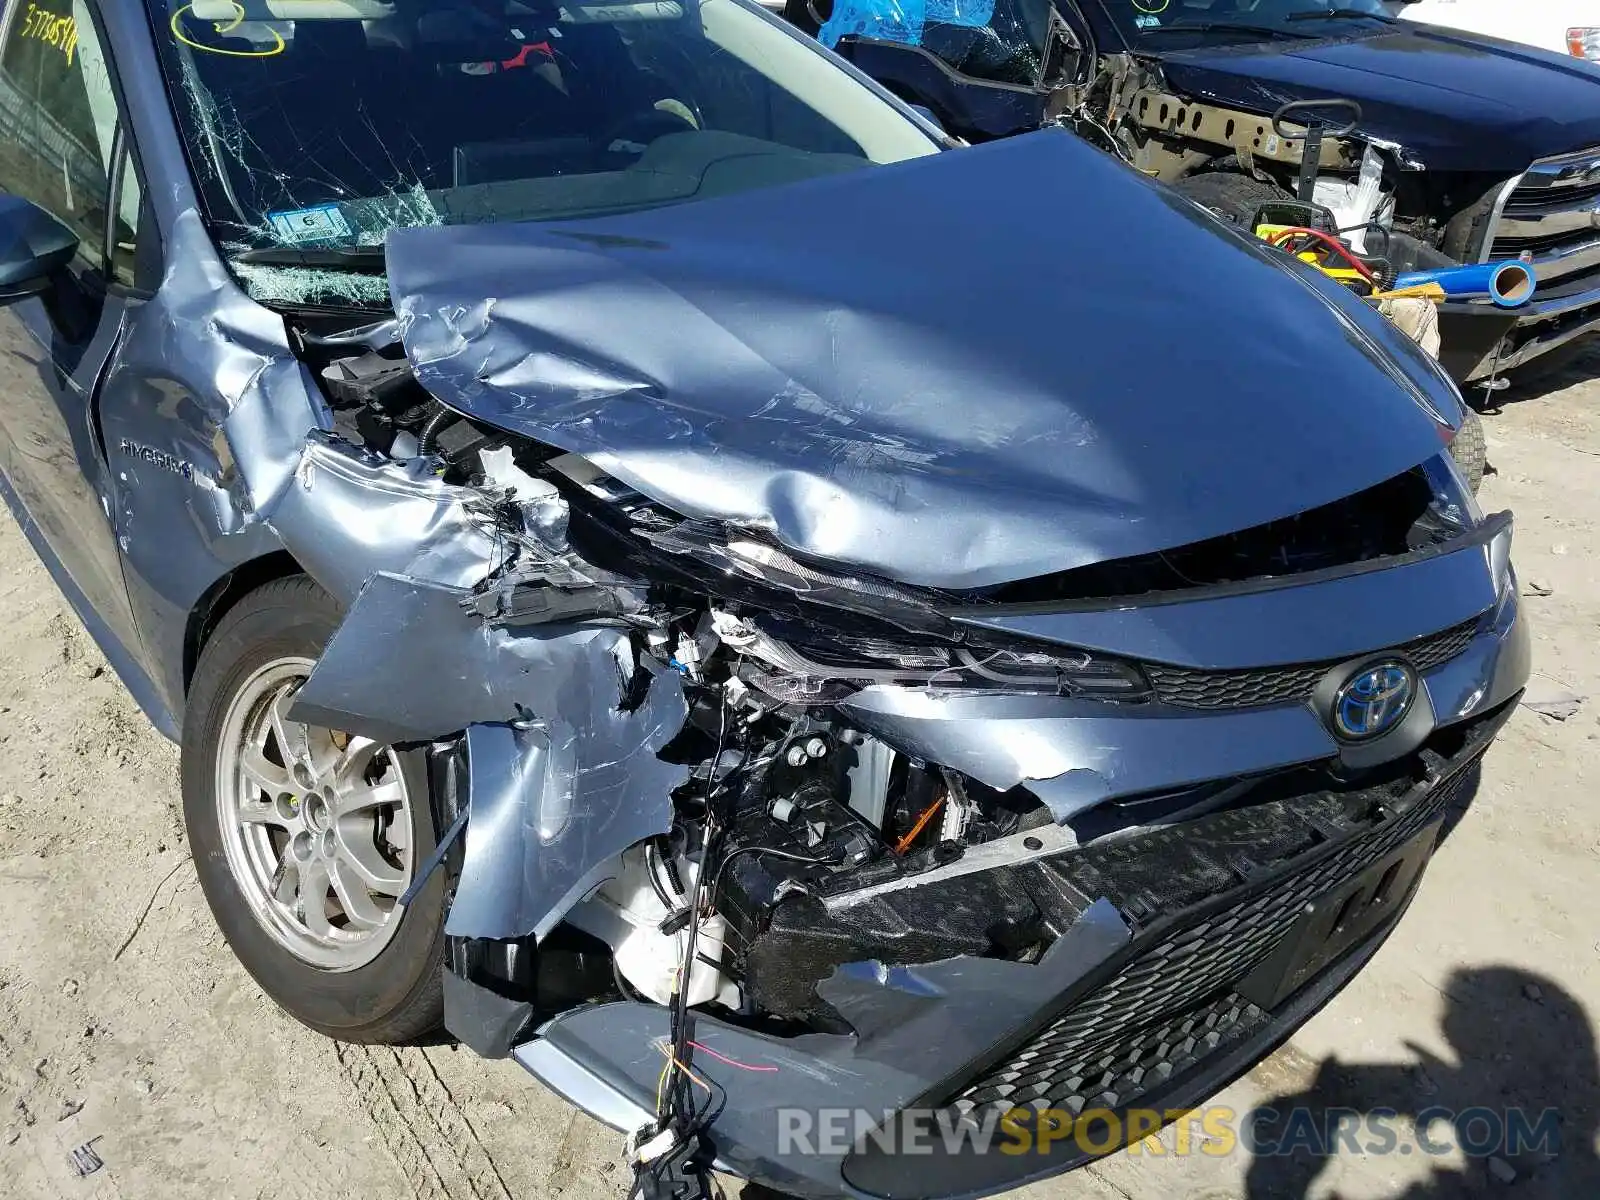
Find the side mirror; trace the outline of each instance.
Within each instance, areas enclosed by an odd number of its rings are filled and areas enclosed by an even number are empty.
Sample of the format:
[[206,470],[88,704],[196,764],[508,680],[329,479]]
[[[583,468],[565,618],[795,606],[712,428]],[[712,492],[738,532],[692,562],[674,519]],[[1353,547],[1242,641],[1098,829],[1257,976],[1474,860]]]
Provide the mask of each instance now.
[[48,291],[51,277],[69,264],[77,250],[77,238],[66,226],[31,202],[15,196],[0,195],[0,305]]
[[922,104],[911,103],[907,105],[931,125],[942,133],[947,133],[942,122],[932,109]]

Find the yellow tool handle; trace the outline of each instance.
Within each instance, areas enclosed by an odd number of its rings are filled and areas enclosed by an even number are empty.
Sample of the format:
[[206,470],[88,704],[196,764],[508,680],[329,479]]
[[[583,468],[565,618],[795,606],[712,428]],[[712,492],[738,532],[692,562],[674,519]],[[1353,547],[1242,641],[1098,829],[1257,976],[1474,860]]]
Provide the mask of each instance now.
[[1437,283],[1429,282],[1383,292],[1375,292],[1372,299],[1422,298],[1441,304],[1447,297],[1442,286]]

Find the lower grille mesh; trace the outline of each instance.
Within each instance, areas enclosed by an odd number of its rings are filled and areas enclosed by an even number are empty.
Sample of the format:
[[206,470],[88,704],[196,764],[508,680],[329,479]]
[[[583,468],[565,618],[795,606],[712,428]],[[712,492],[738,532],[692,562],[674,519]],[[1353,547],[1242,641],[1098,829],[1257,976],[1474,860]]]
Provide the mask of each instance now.
[[1116,976],[1090,993],[1001,1064],[963,1089],[947,1106],[958,1115],[986,1105],[1068,1109],[1122,1106],[1257,1026],[1268,1015],[1229,990],[1267,956],[1294,925],[1307,904],[1407,842],[1446,810],[1465,784],[1475,755],[1406,813],[1305,868],[1166,933],[1158,943],[1139,952]]

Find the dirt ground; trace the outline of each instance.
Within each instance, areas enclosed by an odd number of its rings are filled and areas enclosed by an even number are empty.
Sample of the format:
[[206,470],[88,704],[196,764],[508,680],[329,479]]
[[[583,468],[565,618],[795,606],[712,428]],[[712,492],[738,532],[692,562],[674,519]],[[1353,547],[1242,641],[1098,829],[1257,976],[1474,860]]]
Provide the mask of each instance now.
[[[506,1200],[538,1197],[621,1198],[629,1185],[616,1135],[572,1111],[508,1063],[487,1063],[447,1043],[398,1051],[334,1045],[274,1009],[229,954],[201,899],[180,826],[176,750],[148,727],[9,520],[0,522],[0,745],[0,1196],[11,1197]],[[1326,1162],[1202,1154],[1127,1154],[1027,1191],[1029,1198],[1410,1200],[1497,1191],[1540,1197],[1600,1196],[1595,1143],[1600,1111],[1595,1022],[1600,1015],[1600,830],[1595,803],[1600,723],[1600,356],[1593,356],[1543,394],[1511,394],[1486,420],[1493,474],[1483,486],[1485,506],[1516,511],[1516,562],[1536,643],[1534,699],[1588,698],[1564,721],[1523,708],[1490,753],[1472,812],[1441,849],[1405,922],[1363,974],[1276,1055],[1217,1099],[1239,1111],[1272,1099],[1357,1109],[1525,1105],[1562,1111],[1562,1153],[1551,1162],[1339,1153]],[[77,1179],[68,1154],[88,1142],[105,1167]]]

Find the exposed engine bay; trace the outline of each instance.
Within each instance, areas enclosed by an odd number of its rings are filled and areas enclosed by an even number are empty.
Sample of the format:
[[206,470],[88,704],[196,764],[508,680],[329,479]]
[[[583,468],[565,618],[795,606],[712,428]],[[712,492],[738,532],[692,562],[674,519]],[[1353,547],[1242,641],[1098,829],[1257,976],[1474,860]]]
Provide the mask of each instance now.
[[[1468,502],[1421,467],[1323,509],[1186,547],[982,590],[914,588],[803,560],[764,535],[676,517],[578,457],[470,419],[432,399],[385,327],[326,337],[301,327],[300,348],[331,405],[335,434],[386,457],[432,463],[436,479],[467,494],[502,552],[497,569],[453,600],[484,627],[514,634],[598,622],[619,631],[611,652],[618,711],[633,711],[662,678],[682,689],[685,722],[659,749],[659,758],[682,768],[665,829],[624,849],[562,898],[561,923],[542,921],[543,956],[534,937],[458,938],[453,961],[464,979],[543,1016],[579,1000],[612,995],[663,1005],[703,1006],[757,1029],[850,1032],[850,1024],[817,990],[844,962],[923,963],[966,956],[1034,963],[1090,902],[1072,887],[1049,900],[994,870],[1249,805],[1282,787],[1268,776],[1154,791],[1100,805],[1030,787],[1029,770],[974,755],[977,775],[903,750],[875,735],[870,710],[851,710],[851,701],[881,688],[934,697],[1047,698],[1140,709],[1162,704],[1201,710],[1221,703],[1216,688],[1250,687],[1249,672],[1201,673],[1080,651],[954,622],[949,610],[1030,602],[1083,602],[1262,581],[1430,552],[1463,535]],[[960,904],[939,900],[936,921],[914,893],[925,882],[960,880]],[[471,742],[447,741],[434,749],[463,782]],[[493,1044],[457,1030],[487,1053],[506,1054],[523,1029],[507,1025]],[[331,719],[314,675],[301,711]],[[1471,637],[1475,624],[1425,654],[1448,657]],[[1356,783],[1334,767],[1321,782],[1346,791]],[[1247,707],[1293,696],[1295,680],[1282,695],[1239,698]],[[1325,669],[1313,663],[1299,673],[1307,688]]]
[[[1172,1080],[1220,1070],[1274,1031],[1360,963],[1392,924],[1383,905],[1335,939],[1299,937],[1307,894],[1338,909],[1346,888],[1408,896],[1446,810],[1523,686],[1528,651],[1509,560],[1510,514],[1483,516],[1447,450],[1463,409],[1436,365],[1375,312],[1335,305],[1265,250],[1242,253],[1193,211],[1073,138],[1048,134],[934,158],[942,173],[1019,209],[1015,220],[970,227],[972,284],[999,291],[1037,251],[1003,235],[1049,208],[1048,191],[997,185],[1041,172],[1172,231],[1215,269],[1247,275],[1281,344],[1316,341],[1326,365],[1287,400],[1274,359],[1242,359],[1198,323],[1174,323],[1169,347],[1187,371],[1227,369],[1230,404],[1190,404],[1174,386],[1158,427],[1127,396],[1116,347],[1086,339],[1036,377],[1025,367],[1059,342],[1059,313],[1040,305],[985,323],[946,288],[912,287],[886,322],[839,302],[865,279],[934,268],[872,234],[924,191],[920,164],[771,191],[734,227],[715,206],[683,205],[584,227],[458,226],[391,232],[384,251],[396,316],[378,323],[328,309],[229,313],[218,373],[241,384],[221,425],[239,468],[195,489],[236,528],[262,523],[344,611],[285,717],[423,756],[439,841],[408,885],[442,893],[444,1024],[480,1054],[506,1056],[633,1138],[638,1167],[667,1196],[690,1165],[719,1160],[801,1195],[837,1195],[844,1159],[774,1149],[778,1108],[834,1103],[960,1115],[1010,1088],[1004,1058],[1059,1017],[1071,1048],[1037,1085],[1069,1106],[1140,1093],[1156,1025],[1227,1007],[1215,1039],[1156,1041]],[[812,281],[749,266],[773,222],[817,240]],[[1231,904],[1247,914],[1195,957],[1171,953],[1167,930],[1211,930],[1203,913]],[[845,192],[857,225],[813,229],[796,218],[829,188]],[[1173,280],[1168,301],[1200,313],[1209,279],[1198,269]],[[1090,1089],[1077,1059],[1111,1054],[1114,1070]],[[973,1176],[970,1193],[1017,1181]],[[703,289],[708,269],[739,283]]]
[[[520,552],[471,597],[475,615],[494,625],[519,628],[598,617],[626,631],[631,662],[618,662],[621,695],[639,700],[653,677],[638,662],[681,677],[689,721],[662,754],[687,768],[688,780],[674,793],[672,829],[625,851],[608,881],[567,916],[569,924],[609,945],[617,988],[660,1004],[671,1001],[685,959],[695,895],[714,897],[712,912],[699,923],[686,991],[689,1001],[762,1018],[802,1019],[826,1012],[813,988],[841,959],[812,956],[813,975],[768,946],[776,918],[844,892],[888,887],[949,865],[977,846],[1006,839],[1009,853],[1027,856],[1022,840],[1059,849],[1064,837],[1046,804],[1019,785],[1004,790],[899,752],[832,713],[832,704],[874,684],[1143,702],[1150,686],[1132,666],[991,636],[965,636],[920,596],[883,581],[838,577],[756,537],[717,542],[714,531],[677,521],[581,461],[466,419],[431,400],[396,347],[328,358],[319,375],[341,434],[389,456],[435,458],[444,481],[483,493],[485,511]],[[1047,931],[1020,923],[981,929],[947,925],[922,931],[910,956],[921,961],[966,953],[1025,958],[1038,954]],[[814,621],[821,611],[853,632],[821,634]],[[839,946],[838,955],[873,956],[884,946]],[[706,575],[720,576],[719,596],[705,595]],[[773,607],[774,583],[793,601]]]
[[[1581,284],[1593,285],[1593,244],[1580,215],[1588,200],[1580,180],[1579,154],[1519,174],[1467,152],[1446,163],[1427,161],[1419,151],[1372,131],[1359,102],[1338,95],[1278,102],[1272,109],[1245,109],[1186,92],[1172,81],[1162,62],[1129,53],[1104,54],[1086,77],[1051,94],[1045,118],[1059,122],[1142,173],[1161,179],[1248,232],[1258,206],[1298,195],[1328,211],[1331,225],[1360,254],[1370,257],[1380,282],[1413,272],[1480,262],[1523,262],[1543,285],[1557,285],[1565,299],[1546,316],[1523,319],[1460,307],[1447,313],[1442,358],[1455,379],[1494,391],[1505,384],[1497,375],[1567,344],[1593,323],[1594,311],[1579,303]],[[1275,95],[1270,85],[1257,89],[1264,103]]]

